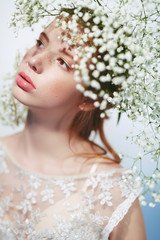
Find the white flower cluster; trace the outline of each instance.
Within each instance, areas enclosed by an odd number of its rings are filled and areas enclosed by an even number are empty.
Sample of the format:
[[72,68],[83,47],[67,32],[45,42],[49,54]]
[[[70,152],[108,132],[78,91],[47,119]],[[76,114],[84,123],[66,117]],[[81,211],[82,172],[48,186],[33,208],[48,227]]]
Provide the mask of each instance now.
[[18,31],[20,28],[29,27],[33,30],[33,25],[39,21],[45,18],[45,23],[44,25],[48,24],[51,16],[52,18],[55,14],[56,13],[52,14],[52,11],[56,11],[58,9],[54,7],[53,6],[54,2],[56,2],[56,0],[46,0],[48,1],[42,0],[14,0],[15,6],[17,10],[13,13],[11,22],[9,26],[12,27],[14,27],[15,33],[18,34]]
[[15,79],[15,75],[20,61],[20,53],[18,52],[16,57],[15,59],[14,72],[16,72],[12,75],[8,74],[5,78],[5,81],[3,86],[0,91],[0,118],[3,123],[3,124],[8,125],[13,127],[18,126],[24,123],[24,121],[26,118],[27,112],[27,108],[15,99],[14,99],[12,95],[12,91],[13,79]]
[[[141,194],[139,197],[139,201],[140,200],[142,206],[147,206],[147,203],[146,196],[151,199],[150,200],[148,203],[148,206],[153,207],[155,207],[157,203],[160,203],[160,191],[159,187],[160,177],[160,170],[157,168],[155,168],[154,173],[149,176],[147,176],[145,175],[143,170],[141,160],[143,159],[140,159],[140,163],[141,167],[140,168],[135,165],[137,159],[136,158],[132,167],[126,171],[127,176],[127,180],[129,177],[130,181],[133,181],[136,186],[143,186]],[[142,155],[139,154],[139,157],[142,158]],[[147,194],[150,193],[150,196]]]
[[[15,0],[16,6],[16,10],[13,16],[11,25],[17,27],[32,26],[41,19],[60,15],[63,17],[57,19],[57,27],[60,26],[65,30],[71,32],[71,38],[63,37],[72,47],[76,46],[77,55],[74,57],[75,79],[77,83],[77,89],[85,95],[93,100],[94,106],[100,110],[101,117],[109,116],[112,111],[112,107],[116,107],[119,113],[119,117],[124,111],[135,124],[137,131],[137,135],[131,136],[131,140],[140,146],[144,150],[134,158],[132,170],[130,177],[137,176],[137,178],[142,177],[142,184],[144,187],[143,196],[140,197],[142,204],[146,206],[145,194],[150,191],[152,199],[148,206],[154,207],[156,203],[160,202],[160,169],[159,165],[160,157],[160,75],[160,43],[159,39],[160,27],[160,1],[146,0],[127,0],[123,1],[115,0],[108,0],[106,5],[100,0],[80,1],[72,0],[66,1],[66,4],[58,4],[58,0]],[[19,119],[24,120],[23,109],[20,107],[18,111],[18,118],[12,117],[15,112],[15,108],[11,101],[8,88],[4,97],[4,90],[1,94],[1,102],[0,107],[2,108],[0,118],[6,121],[8,125]],[[152,159],[152,165],[154,164],[153,172],[150,176],[144,173],[142,161]],[[140,163],[139,170],[135,170],[134,165]],[[8,123],[6,117],[8,117]]]

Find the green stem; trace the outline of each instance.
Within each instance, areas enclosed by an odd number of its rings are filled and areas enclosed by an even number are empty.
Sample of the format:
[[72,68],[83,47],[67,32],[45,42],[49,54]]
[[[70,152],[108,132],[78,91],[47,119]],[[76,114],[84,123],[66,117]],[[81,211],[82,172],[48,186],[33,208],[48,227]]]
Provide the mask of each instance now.
[[99,0],[93,0],[96,2],[101,6],[102,6],[102,5]]
[[[48,14],[50,16],[55,16],[55,14],[53,14],[43,7],[43,6],[39,1],[39,4],[41,8],[41,10],[42,10]],[[53,8],[53,11],[57,10],[55,9],[57,8]]]

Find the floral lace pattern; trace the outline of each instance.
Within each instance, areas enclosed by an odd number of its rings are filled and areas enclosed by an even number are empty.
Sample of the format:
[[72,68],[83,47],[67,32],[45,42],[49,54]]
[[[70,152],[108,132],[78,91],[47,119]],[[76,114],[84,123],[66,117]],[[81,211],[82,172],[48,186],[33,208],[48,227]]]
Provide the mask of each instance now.
[[120,169],[115,169],[108,171],[99,172],[76,176],[58,177],[42,176],[34,174],[18,166],[6,151],[4,146],[0,143],[0,240],[60,240],[107,240],[114,227],[123,219],[134,201],[140,192],[140,188],[128,180],[124,179],[124,170]]

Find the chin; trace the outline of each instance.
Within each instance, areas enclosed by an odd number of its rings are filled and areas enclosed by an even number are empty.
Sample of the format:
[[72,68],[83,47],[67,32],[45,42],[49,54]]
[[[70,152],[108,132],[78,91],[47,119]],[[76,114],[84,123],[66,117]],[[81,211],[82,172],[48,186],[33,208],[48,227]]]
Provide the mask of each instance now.
[[13,97],[17,99],[18,101],[18,94],[20,97],[21,94],[17,92],[19,92],[19,88],[16,83],[17,82],[14,82],[12,90],[12,93]]
[[26,106],[28,105],[25,103],[22,90],[18,87],[16,83],[14,83],[12,90],[12,96],[21,103],[25,105]]

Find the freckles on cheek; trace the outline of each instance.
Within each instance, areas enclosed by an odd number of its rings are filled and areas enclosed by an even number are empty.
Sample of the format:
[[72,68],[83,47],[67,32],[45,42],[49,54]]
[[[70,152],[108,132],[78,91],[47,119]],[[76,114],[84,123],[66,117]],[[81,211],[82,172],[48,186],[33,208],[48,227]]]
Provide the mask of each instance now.
[[53,87],[52,85],[50,88],[50,91],[53,97],[57,99],[58,101],[58,99],[71,97],[73,94],[74,92],[75,94],[75,88],[72,87],[66,84],[62,83],[55,83]]
[[53,95],[53,97],[57,96],[57,98],[60,92],[61,94],[61,86],[59,84],[53,83],[51,85],[50,81],[48,84],[43,84],[39,90],[40,90],[40,94],[45,95],[43,96],[50,97],[48,96],[52,97]]
[[58,97],[60,95],[64,94],[66,91],[66,86],[65,88],[64,84],[59,83],[58,85],[58,83],[56,84],[50,88],[51,92],[55,95],[54,96]]

